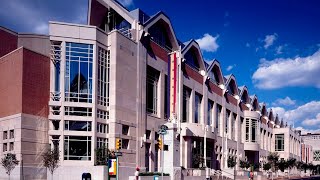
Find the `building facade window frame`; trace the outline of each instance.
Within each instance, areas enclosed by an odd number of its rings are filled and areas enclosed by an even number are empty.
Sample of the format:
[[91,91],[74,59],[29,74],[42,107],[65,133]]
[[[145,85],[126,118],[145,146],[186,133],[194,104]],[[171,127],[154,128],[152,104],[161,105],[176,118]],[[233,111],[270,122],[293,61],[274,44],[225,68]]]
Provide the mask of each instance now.
[[159,85],[160,72],[150,66],[147,66],[146,89],[146,107],[147,113],[157,116],[158,114],[158,102],[159,97],[158,89]]
[[73,160],[90,161],[91,159],[91,136],[64,136],[64,160]]
[[190,109],[190,104],[191,90],[185,86],[183,88],[183,107],[182,112],[183,110],[182,115],[182,122],[189,122],[189,118],[190,114],[189,115]]
[[110,85],[110,51],[105,49],[101,47],[98,47],[98,69],[97,76],[98,81],[97,92],[97,103],[100,105],[105,106],[109,106]]
[[194,123],[201,123],[202,115],[201,107],[202,103],[202,95],[198,93],[195,93],[195,99],[194,114]]
[[73,102],[92,103],[92,90],[93,84],[92,86],[93,62],[93,44],[87,44],[70,42],[66,42],[65,59],[66,59],[65,70],[65,101],[69,102]]
[[275,151],[284,151],[285,135],[283,134],[275,134]]

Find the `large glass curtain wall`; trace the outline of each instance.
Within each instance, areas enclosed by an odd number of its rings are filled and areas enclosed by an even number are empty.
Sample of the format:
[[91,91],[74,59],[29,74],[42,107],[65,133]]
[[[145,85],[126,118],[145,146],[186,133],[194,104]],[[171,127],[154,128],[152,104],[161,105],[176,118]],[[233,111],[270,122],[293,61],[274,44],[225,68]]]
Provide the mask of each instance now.
[[92,69],[93,55],[93,45],[89,44],[85,44],[77,43],[66,42],[66,57],[65,80],[65,100],[72,102],[79,102],[92,103],[92,73],[93,67]]

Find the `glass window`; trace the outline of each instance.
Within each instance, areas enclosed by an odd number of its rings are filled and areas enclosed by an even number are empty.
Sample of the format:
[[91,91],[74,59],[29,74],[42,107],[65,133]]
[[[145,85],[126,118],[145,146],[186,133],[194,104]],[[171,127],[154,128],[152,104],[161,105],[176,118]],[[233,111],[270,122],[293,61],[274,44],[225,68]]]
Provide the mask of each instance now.
[[234,113],[232,114],[231,125],[231,137],[234,141],[235,139],[235,123],[237,116],[238,115]]
[[128,135],[129,133],[129,126],[127,125],[122,125],[122,134],[124,135]]
[[257,142],[258,138],[257,137],[258,133],[259,129],[258,131],[258,125],[257,120],[255,120],[251,119],[251,124],[252,122],[251,127],[251,142]]
[[6,152],[7,150],[7,143],[3,143],[3,152]]
[[91,137],[87,136],[65,136],[64,143],[64,160],[83,160],[88,161],[86,160],[91,160]]
[[129,139],[122,139],[122,149],[128,149],[129,147]]
[[13,151],[14,149],[14,142],[10,142],[9,151]]
[[14,138],[14,130],[10,130],[10,139]]
[[227,109],[226,112],[225,126],[225,132],[228,133],[229,121],[230,115],[230,113],[231,115],[230,110]]
[[217,130],[218,133],[219,131],[219,121],[221,116],[222,106],[218,104],[217,103],[216,110],[216,118],[215,127]]
[[74,131],[91,131],[91,122],[87,121],[74,121],[67,120],[63,121],[65,122],[65,130]]
[[246,128],[245,126],[246,130],[245,128],[246,134],[246,140],[245,138],[246,142],[248,142],[250,141],[249,137],[250,139],[249,135],[250,131],[249,133],[250,129],[250,119],[246,119]]
[[107,111],[102,110],[98,109],[97,110],[97,118],[104,119],[109,119],[109,112]]
[[74,43],[66,42],[66,57],[65,80],[65,100],[72,102],[81,102],[92,103],[92,72],[93,50],[93,45],[88,44]]
[[100,105],[105,106],[109,106],[109,100],[110,72],[110,51],[108,51],[100,47],[99,46],[98,54],[99,52],[98,59],[98,74],[97,72],[98,78],[97,103]]
[[275,137],[275,151],[284,151],[284,134],[276,134]]
[[150,27],[149,31],[150,35],[151,33],[152,41],[156,43],[162,47],[167,50],[171,50],[172,48],[171,42],[166,29],[165,28],[164,22],[160,21],[158,21],[158,22],[151,27]]
[[189,122],[189,110],[190,98],[191,90],[188,88],[184,86],[183,89],[183,117],[182,122]]
[[8,131],[3,131],[3,140],[7,139],[8,137]]
[[107,149],[107,142],[106,144],[107,139],[106,138],[102,138],[98,137],[97,140],[97,148],[102,148],[106,147]]
[[107,124],[97,123],[97,132],[102,133],[107,133],[108,131]]
[[92,108],[80,107],[70,107],[66,106],[65,109],[65,115],[70,116],[92,116]]
[[201,104],[202,96],[200,94],[196,93],[195,94],[195,116],[194,123],[199,123],[201,119]]
[[[192,168],[200,168],[204,167],[204,149],[203,145],[204,141],[200,139],[195,139],[194,141],[193,139],[192,146]],[[211,154],[207,154],[208,157]]]
[[158,92],[158,83],[160,72],[149,66],[147,68],[147,80],[146,85],[147,85],[146,89],[147,93],[146,92],[147,97],[146,98],[147,112],[155,115],[157,114]]
[[170,90],[169,92],[168,76],[166,74],[165,76],[165,86],[164,93],[165,91],[164,96],[164,115],[165,117],[163,118],[169,118],[169,107],[170,107],[168,103],[169,103],[169,94]]
[[218,75],[219,70],[220,69],[216,66],[215,65],[209,73],[210,81],[214,83],[215,84],[220,84],[219,73]]
[[198,71],[199,71],[200,67],[199,63],[198,62],[197,54],[194,52],[197,51],[193,48],[191,48],[184,56],[186,60],[186,63]]
[[[61,49],[61,42],[51,41],[51,50],[50,54],[51,54],[50,58],[52,63],[53,63],[54,67],[54,91],[56,92],[60,92],[60,75],[61,57],[62,52]],[[53,98],[54,101],[59,101],[60,99],[60,97],[55,95]]]
[[213,121],[212,118],[213,120],[213,108],[214,104],[213,101],[209,100],[208,101],[208,110],[207,115],[208,117],[207,121],[207,125],[211,125]]

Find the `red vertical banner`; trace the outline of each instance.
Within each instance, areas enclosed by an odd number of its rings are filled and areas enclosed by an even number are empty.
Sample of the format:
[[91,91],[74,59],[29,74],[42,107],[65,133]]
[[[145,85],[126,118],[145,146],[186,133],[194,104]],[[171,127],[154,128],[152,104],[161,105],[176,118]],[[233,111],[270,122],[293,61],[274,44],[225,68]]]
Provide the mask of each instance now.
[[169,58],[170,62],[169,60],[170,66],[169,64],[170,70],[169,68],[170,86],[170,117],[171,117],[175,116],[176,112],[176,106],[177,88],[177,58],[176,53],[173,53],[168,56],[170,56]]

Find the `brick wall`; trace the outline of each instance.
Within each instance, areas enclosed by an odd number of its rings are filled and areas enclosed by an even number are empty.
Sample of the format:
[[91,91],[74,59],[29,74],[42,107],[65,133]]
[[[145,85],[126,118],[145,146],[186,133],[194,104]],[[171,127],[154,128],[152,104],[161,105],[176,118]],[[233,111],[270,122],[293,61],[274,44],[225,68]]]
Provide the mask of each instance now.
[[49,94],[50,62],[48,57],[39,54],[24,48],[20,48],[8,55],[0,59],[0,78],[1,76],[0,85],[0,117],[3,117],[19,113],[23,113],[45,117],[49,116],[48,115],[48,108]]
[[166,62],[168,62],[168,52],[164,49],[154,42],[150,41],[150,46],[154,55],[158,57],[162,60]]
[[0,57],[1,57],[16,49],[17,48],[18,40],[18,36],[13,34],[14,33],[10,33],[5,30],[1,28],[0,29]]
[[208,89],[209,87],[209,92],[211,92],[219,95],[220,96],[224,95],[223,94],[223,93],[222,89],[218,87],[218,86],[211,82],[209,82],[209,86]]
[[187,77],[191,78],[200,83],[201,84],[203,84],[203,76],[197,72],[187,65],[183,66],[185,67],[184,70],[184,74],[188,76]]
[[49,58],[40,54],[34,52],[24,48],[24,52],[23,57],[24,57],[23,66],[23,97],[22,101],[23,101],[22,109],[23,113],[46,117],[48,116],[48,104],[50,92],[50,62]]
[[23,54],[23,49],[21,48],[4,57],[0,58],[0,78],[1,76],[0,85],[0,117],[4,117],[10,115],[16,114],[22,112],[22,76]]

